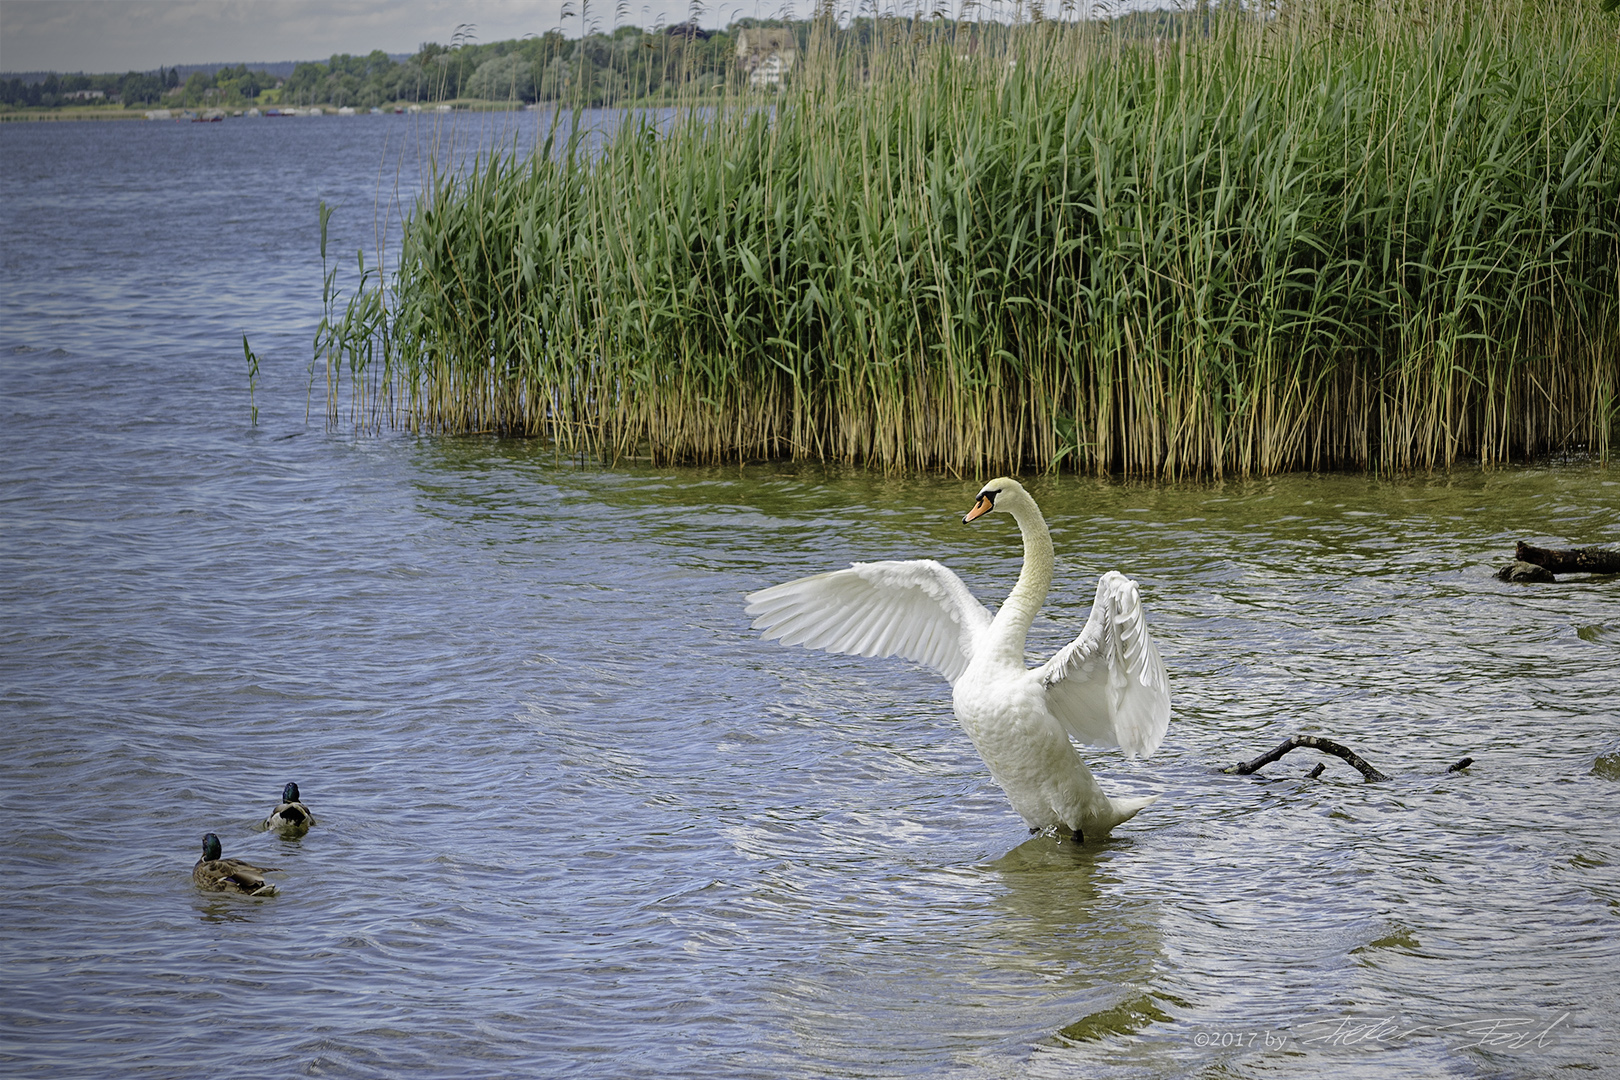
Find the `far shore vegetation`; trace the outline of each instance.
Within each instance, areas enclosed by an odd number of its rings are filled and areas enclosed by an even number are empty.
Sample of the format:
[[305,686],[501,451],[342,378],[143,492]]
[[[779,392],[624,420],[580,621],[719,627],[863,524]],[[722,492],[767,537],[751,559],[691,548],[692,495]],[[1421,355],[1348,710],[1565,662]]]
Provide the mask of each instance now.
[[176,68],[120,74],[50,74],[38,81],[0,80],[0,117],[48,116],[52,118],[138,116],[155,109],[241,111],[252,108],[392,108],[446,102],[473,108],[582,100],[591,105],[625,104],[631,94],[654,101],[681,88],[720,89],[735,64],[735,35],[757,25],[788,25],[745,19],[722,31],[705,31],[687,24],[650,31],[631,26],[571,39],[554,30],[535,37],[484,44],[471,41],[472,27],[464,28],[446,45],[425,42],[416,54],[400,62],[379,50],[364,56],[337,54],[327,61],[298,63],[290,74],[279,76],[243,65],[225,66],[211,73],[193,72],[183,79]]
[[484,156],[472,171],[441,171],[409,207],[398,266],[344,283],[332,270],[312,375],[324,380],[330,421],[427,431],[544,436],[571,451],[679,462],[811,459],[968,474],[1036,469],[1167,477],[1265,474],[1296,469],[1404,470],[1572,453],[1608,460],[1620,409],[1620,65],[1614,17],[1594,5],[1532,0],[1322,0],[1263,9],[1204,9],[1145,34],[1107,23],[1030,19],[1007,28],[918,19],[817,20],[794,28],[797,63],[770,89],[733,67],[711,86],[694,55],[675,109],[622,109],[612,138],[593,131],[586,107],[645,99],[655,75],[571,85],[535,147]]

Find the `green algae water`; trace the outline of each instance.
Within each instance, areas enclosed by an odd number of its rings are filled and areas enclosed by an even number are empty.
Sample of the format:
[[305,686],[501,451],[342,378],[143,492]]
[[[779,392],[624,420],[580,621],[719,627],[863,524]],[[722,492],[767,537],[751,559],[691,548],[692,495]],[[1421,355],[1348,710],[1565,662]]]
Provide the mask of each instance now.
[[[355,438],[304,422],[309,335],[321,312],[314,206],[324,198],[357,244],[370,227],[378,161],[415,137],[393,117],[196,125],[0,126],[0,718],[0,806],[5,814],[0,1062],[9,1075],[213,1076],[221,1052],[262,1076],[966,1077],[1540,1076],[1612,1070],[1620,941],[1620,593],[1612,580],[1514,587],[1492,577],[1517,540],[1620,545],[1620,475],[1576,461],[1384,479],[1310,475],[1179,487],[1029,478],[1054,533],[1058,575],[1030,647],[1045,655],[1078,632],[1098,574],[1116,568],[1137,580],[1170,675],[1174,712],[1165,746],[1150,760],[1086,754],[1109,792],[1163,796],[1099,847],[1028,836],[952,718],[944,682],[904,662],[830,656],[758,641],[741,609],[749,590],[862,559],[938,557],[993,606],[1013,586],[1021,550],[1008,521],[960,525],[975,483],[815,468],[603,469],[526,440]],[[1247,778],[1218,772],[1299,732],[1344,740],[1392,778],[1371,786],[1336,759],[1313,781],[1306,750]],[[282,869],[270,900],[198,893],[188,873],[209,830],[231,855]],[[321,823],[296,842],[255,829],[291,779]],[[240,341],[246,331],[262,360],[252,427]]]

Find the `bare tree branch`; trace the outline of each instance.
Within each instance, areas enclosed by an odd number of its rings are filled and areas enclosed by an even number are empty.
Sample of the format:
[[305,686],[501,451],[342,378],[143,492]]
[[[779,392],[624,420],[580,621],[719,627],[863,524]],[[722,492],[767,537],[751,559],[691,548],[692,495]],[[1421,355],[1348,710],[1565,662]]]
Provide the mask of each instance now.
[[1383,781],[1389,779],[1354,752],[1338,742],[1317,736],[1295,735],[1272,750],[1248,762],[1237,764],[1221,771],[1229,774],[1248,775],[1269,764],[1275,762],[1294,749],[1307,747],[1338,756],[1360,771],[1368,782]]

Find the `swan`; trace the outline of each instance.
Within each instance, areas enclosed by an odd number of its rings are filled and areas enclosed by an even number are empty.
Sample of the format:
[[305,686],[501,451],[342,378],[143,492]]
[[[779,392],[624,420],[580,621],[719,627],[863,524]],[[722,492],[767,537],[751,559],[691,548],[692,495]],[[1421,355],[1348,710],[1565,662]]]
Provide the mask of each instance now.
[[286,833],[294,833],[301,834],[317,823],[313,815],[305,804],[300,801],[300,793],[296,783],[290,782],[285,785],[280,801],[262,824],[265,829],[276,829]]
[[951,570],[933,559],[855,563],[850,568],[795,580],[748,594],[746,610],[764,639],[840,653],[875,657],[897,655],[931,666],[952,684],[954,712],[1000,787],[1032,832],[1062,826],[1082,840],[1099,840],[1159,797],[1112,798],[1104,793],[1070,741],[1123,748],[1132,756],[1150,756],[1165,736],[1171,713],[1165,668],[1148,630],[1136,583],[1114,570],[1102,575],[1088,621],[1079,635],[1040,667],[1029,668],[1024,657],[1027,632],[1051,585],[1054,554],[1050,533],[1034,499],[1016,480],[1002,477],[985,484],[963,521],[967,524],[996,511],[1009,514],[1021,528],[1024,564],[1014,588],[994,617]]
[[275,895],[277,887],[266,882],[263,875],[270,872],[276,872],[276,868],[262,868],[240,860],[223,858],[221,843],[217,835],[211,832],[204,835],[202,856],[193,867],[193,880],[200,887],[213,891],[233,891],[255,896]]

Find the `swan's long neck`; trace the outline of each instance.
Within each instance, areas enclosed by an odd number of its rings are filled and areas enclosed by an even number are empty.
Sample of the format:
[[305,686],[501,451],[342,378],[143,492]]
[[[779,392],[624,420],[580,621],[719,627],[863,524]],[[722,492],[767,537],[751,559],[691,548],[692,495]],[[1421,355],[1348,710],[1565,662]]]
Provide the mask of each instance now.
[[1022,665],[1027,634],[1035,616],[1044,602],[1051,584],[1054,556],[1053,546],[1048,528],[1038,509],[1031,500],[1028,506],[1019,505],[1010,510],[1021,531],[1024,547],[1023,565],[1017,583],[995,616],[991,631],[993,646]]

